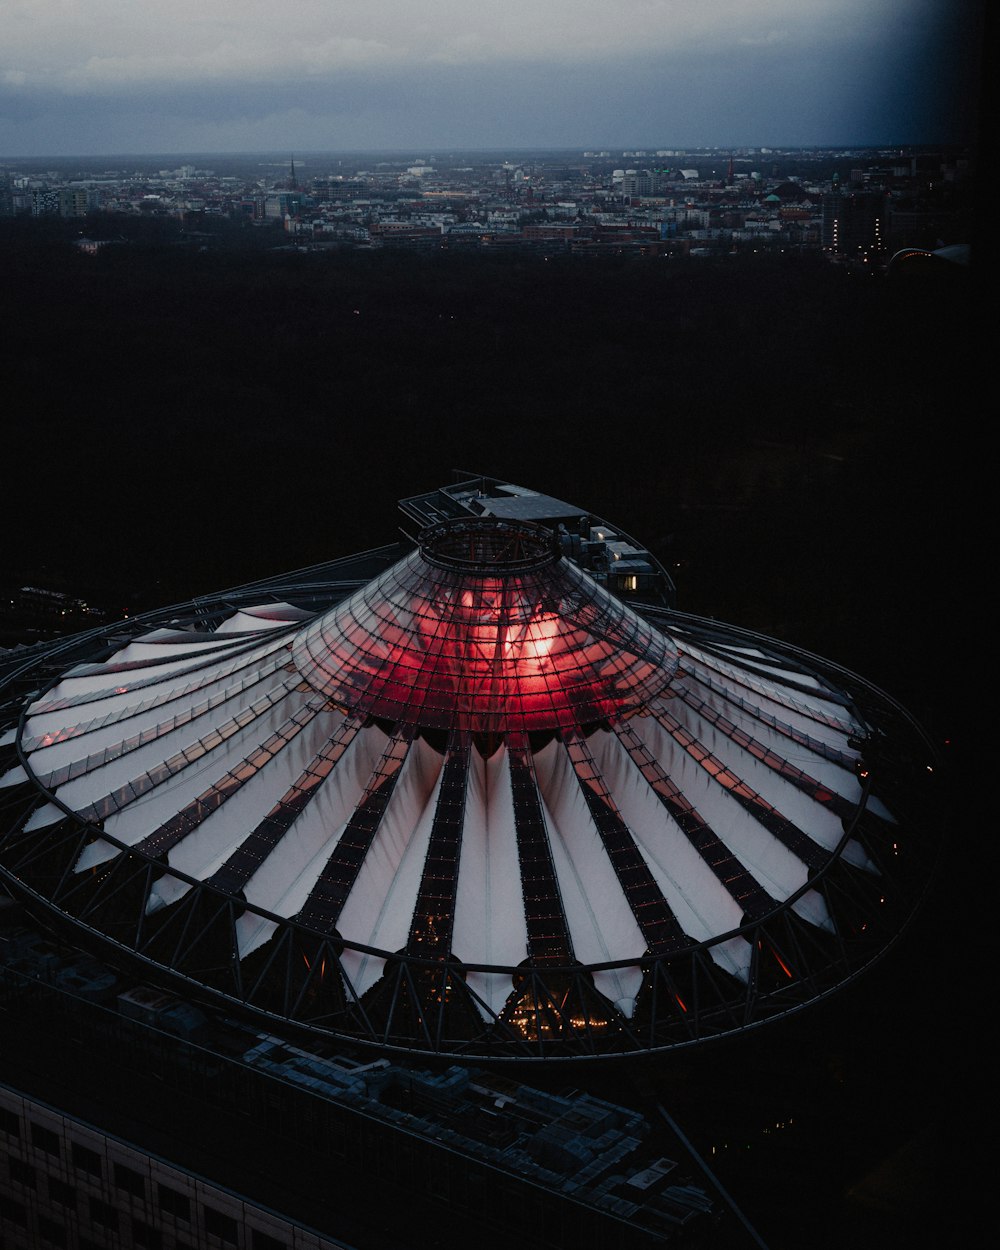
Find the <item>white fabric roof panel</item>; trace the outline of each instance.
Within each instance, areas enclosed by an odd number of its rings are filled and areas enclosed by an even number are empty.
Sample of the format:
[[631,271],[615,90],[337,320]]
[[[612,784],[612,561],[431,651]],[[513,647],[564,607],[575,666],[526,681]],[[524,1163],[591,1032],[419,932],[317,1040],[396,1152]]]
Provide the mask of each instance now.
[[828,697],[828,688],[820,680],[796,667],[785,664],[773,656],[769,656],[758,649],[733,648],[721,643],[718,648],[721,653],[732,654],[738,663],[742,656],[749,662],[754,672],[770,677],[783,684],[792,684],[814,690],[823,697]]
[[637,719],[636,730],[676,784],[715,832],[765,889],[777,900],[782,900],[806,882],[806,867],[741,805],[650,716]]
[[[697,702],[703,702],[753,739],[852,802],[856,802],[861,793],[861,786],[853,769],[824,755],[821,747],[826,746],[841,753],[853,762],[859,758],[859,752],[847,745],[847,737],[839,734],[832,741],[824,742],[817,733],[808,733],[813,745],[796,740],[737,703],[724,698],[718,691],[704,687],[695,687],[690,697]],[[676,700],[671,703],[672,708],[682,700]]]
[[184,639],[178,639],[176,634],[172,633],[166,637],[158,639],[153,635],[142,636],[115,653],[112,664],[116,667],[124,664],[135,665],[131,672],[142,672],[147,668],[151,671],[158,671],[165,666],[164,662],[172,658],[189,660],[196,657],[200,659],[213,653],[224,653],[230,644],[219,640],[214,634],[188,634]]
[[[383,817],[360,873],[344,905],[338,927],[358,942],[394,952],[406,945],[413,916],[434,815],[442,758],[419,739],[409,752],[388,810]],[[363,994],[380,977],[384,961],[346,949],[341,957],[356,994]]]
[[276,604],[259,607],[241,609],[219,624],[215,631],[216,635],[226,636],[232,634],[275,630],[288,627],[290,623],[301,622],[311,619],[312,614],[288,604]]
[[[552,854],[575,957],[586,964],[640,957],[647,946],[598,833],[576,780],[571,763],[562,744],[552,742],[535,757],[534,764],[551,842]],[[642,980],[640,968],[599,971],[593,975],[597,987],[613,1001],[634,999]]]
[[591,749],[621,813],[684,931],[698,941],[739,926],[742,915],[739,905],[724,887],[633,764],[623,746],[614,734],[598,734],[590,740]]
[[24,831],[29,832],[47,827],[65,818],[67,813],[53,803],[47,802],[34,809],[24,826]]
[[776,677],[770,677],[758,669],[739,668],[733,663],[704,651],[685,641],[680,646],[683,654],[689,657],[713,679],[729,680],[733,692],[751,691],[776,702],[779,708],[798,709],[806,726],[818,722],[827,725],[832,719],[834,729],[847,734],[858,731],[863,728],[847,707],[832,697],[825,698],[820,694],[790,687]]
[[54,703],[59,703],[53,690],[31,705],[25,733],[35,739],[42,740],[78,734],[105,718],[128,717],[140,708],[165,705],[175,699],[193,698],[201,691],[231,674],[254,671],[262,656],[288,648],[284,639],[271,639],[259,648],[249,648],[236,654],[227,653],[207,664],[200,663],[193,669],[170,674],[171,680],[157,680],[137,684],[133,676],[106,679],[100,690],[88,692],[88,697],[73,700],[68,706],[50,707]]
[[848,740],[851,734],[864,732],[853,725],[834,726],[808,715],[791,701],[783,702],[776,696],[772,697],[762,691],[741,686],[728,677],[711,670],[698,667],[695,671],[705,676],[705,681],[696,681],[690,673],[685,675],[692,694],[707,701],[710,692],[714,698],[722,699],[720,710],[734,708],[744,702],[751,706],[746,712],[754,724],[773,719],[781,725],[820,743],[836,751],[849,752]]
[[[181,723],[142,745],[116,753],[113,743],[95,758],[107,761],[59,786],[57,791],[62,801],[80,810],[196,744],[212,739],[213,734],[220,733],[231,739],[231,732],[242,720],[246,722],[244,730],[255,724],[259,732],[288,716],[291,710],[303,703],[304,695],[293,690],[286,674],[281,674],[264,688],[250,688],[198,716]],[[33,770],[43,783],[49,774],[50,756],[37,754],[30,759]]]
[[[177,773],[166,783],[154,787],[111,814],[103,822],[104,832],[128,846],[133,846],[163,827],[193,802],[208,793],[233,770],[241,768],[257,749],[261,738],[252,723],[211,752]],[[274,762],[283,757],[283,751],[279,751],[270,761],[270,768],[251,773],[246,783],[232,788],[225,801],[212,815],[222,811],[232,812],[228,805],[251,786],[250,793],[258,793],[262,786],[279,784],[282,768]],[[84,849],[75,866],[75,871],[80,872],[113,858],[118,852],[112,843],[99,839]],[[273,731],[286,723],[279,704],[267,717]]]
[[799,828],[808,832],[809,837],[832,851],[843,835],[843,826],[837,816],[776,771],[750,753],[680,700],[670,702],[670,712],[698,741],[700,746],[705,748],[732,773]]
[[[340,760],[281,840],[278,853],[266,858],[244,886],[244,895],[249,903],[285,917],[294,916],[301,910],[352,814],[362,798],[387,742],[386,735],[375,727],[357,735]],[[258,939],[258,918],[249,912],[240,920],[241,954],[246,954],[267,937]]]
[[16,765],[5,772],[0,778],[0,788],[7,788],[22,784],[28,780],[28,774],[22,765]]
[[277,803],[331,735],[337,722],[343,719],[338,713],[325,712],[319,714],[275,756],[268,766],[258,772],[196,826],[192,832],[168,852],[168,862],[171,867],[202,880],[217,870]]
[[[475,753],[471,754],[459,870],[452,948],[457,958],[467,962],[511,966],[517,966],[527,956],[527,933],[516,842],[512,834],[514,819],[509,757],[503,745],[488,761]],[[500,1012],[513,987],[509,975],[469,971],[468,983],[494,1012]]]
[[[81,812],[133,782],[140,791],[131,801],[122,799],[122,808],[131,808],[131,824],[147,831],[154,812],[167,819],[276,731],[309,698],[299,691],[272,691],[272,700],[259,699],[245,709],[221,706],[213,711],[208,725],[195,720],[140,748],[111,761],[103,767],[61,786],[57,792],[61,801]],[[173,760],[178,760],[174,774],[166,781],[143,790],[143,775]],[[196,751],[190,764],[179,760],[187,748],[196,748],[201,741],[218,743],[206,752]],[[111,823],[119,819],[121,810],[105,818],[105,828],[111,833]],[[241,727],[233,711],[246,711],[246,722]],[[186,786],[195,789],[185,799]]]
[[150,734],[161,729],[166,733],[173,722],[186,721],[204,725],[212,703],[224,701],[231,715],[286,679],[287,675],[281,673],[282,659],[280,655],[260,662],[241,674],[224,674],[185,698],[147,700],[129,706],[118,716],[99,716],[78,726],[79,732],[39,745],[30,755],[33,769],[40,777],[79,760],[85,760],[107,750],[113,750],[140,734]]
[[176,659],[167,659],[159,663],[146,663],[117,672],[109,672],[102,666],[101,671],[66,677],[45,695],[44,704],[59,700],[78,699],[85,696],[94,697],[106,692],[110,694],[120,688],[124,691],[140,683],[148,682],[163,683],[176,680],[179,675],[189,673],[207,664],[211,664],[229,656],[235,648],[245,644],[245,640],[237,639],[229,647],[217,649],[181,648]]

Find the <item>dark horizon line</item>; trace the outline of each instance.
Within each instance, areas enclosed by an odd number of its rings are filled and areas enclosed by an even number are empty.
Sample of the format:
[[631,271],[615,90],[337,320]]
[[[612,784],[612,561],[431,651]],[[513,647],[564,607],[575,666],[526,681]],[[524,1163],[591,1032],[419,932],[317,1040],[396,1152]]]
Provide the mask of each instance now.
[[[285,160],[318,157],[373,155],[413,157],[418,152],[430,153],[500,155],[506,153],[582,153],[588,149],[582,146],[565,146],[513,145],[484,147],[452,145],[435,149],[432,144],[419,147],[368,147],[346,148],[262,149],[141,151],[22,154],[0,153],[0,164],[16,161],[103,160],[174,158],[183,156],[200,158],[281,157]],[[776,143],[738,144],[681,144],[672,146],[671,151],[717,153],[722,154],[750,150],[766,155],[784,152],[847,152],[854,151],[972,149],[975,145],[967,140],[956,139],[930,142],[899,142],[881,141],[849,143],[784,144]],[[626,145],[596,144],[594,148],[612,153],[628,150]],[[649,149],[652,145],[640,143],[634,146]]]

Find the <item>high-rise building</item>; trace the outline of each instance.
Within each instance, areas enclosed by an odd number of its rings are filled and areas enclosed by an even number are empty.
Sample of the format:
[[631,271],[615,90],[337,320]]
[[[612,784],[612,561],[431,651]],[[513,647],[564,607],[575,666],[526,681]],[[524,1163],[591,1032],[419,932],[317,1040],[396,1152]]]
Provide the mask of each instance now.
[[876,192],[852,192],[836,191],[824,195],[822,201],[822,246],[830,252],[853,259],[865,260],[883,252],[886,248],[885,197]]

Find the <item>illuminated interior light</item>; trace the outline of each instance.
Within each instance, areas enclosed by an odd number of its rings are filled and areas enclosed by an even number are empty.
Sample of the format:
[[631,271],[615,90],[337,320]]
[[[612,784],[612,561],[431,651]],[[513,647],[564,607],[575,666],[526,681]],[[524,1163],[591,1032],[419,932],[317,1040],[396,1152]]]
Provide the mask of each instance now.
[[783,971],[789,979],[793,979],[794,975],[786,963],[782,959],[774,947],[770,946],[769,948],[775,959]]

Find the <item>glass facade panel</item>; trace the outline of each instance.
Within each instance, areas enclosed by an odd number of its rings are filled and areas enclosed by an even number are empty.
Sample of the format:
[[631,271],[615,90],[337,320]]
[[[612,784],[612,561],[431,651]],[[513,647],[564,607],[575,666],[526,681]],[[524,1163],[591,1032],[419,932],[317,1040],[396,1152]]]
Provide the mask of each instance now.
[[467,554],[456,555],[457,535],[446,528],[426,536],[423,547],[304,631],[293,646],[293,659],[308,683],[346,705],[393,722],[405,720],[427,727],[489,735],[591,724],[636,706],[669,684],[678,659],[671,641],[550,549],[536,547],[534,557],[510,561],[508,539],[538,544],[539,538],[525,527],[470,524],[460,541],[468,541]]

